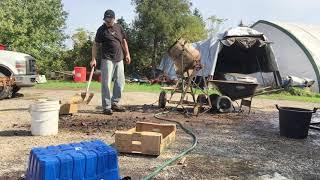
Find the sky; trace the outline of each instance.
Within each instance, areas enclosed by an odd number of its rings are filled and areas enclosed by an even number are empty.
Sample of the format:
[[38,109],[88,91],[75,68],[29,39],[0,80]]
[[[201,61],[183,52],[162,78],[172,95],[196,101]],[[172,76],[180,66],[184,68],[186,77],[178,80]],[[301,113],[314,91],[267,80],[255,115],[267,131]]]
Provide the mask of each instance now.
[[[316,24],[320,25],[320,20],[319,16],[320,8],[320,0],[218,0],[191,0],[193,5],[192,8],[198,8],[205,19],[214,15],[220,18],[227,19],[223,26],[224,29],[237,26],[241,20],[246,24],[252,24],[259,20],[275,21],[296,22],[306,24]],[[91,32],[96,32],[97,28],[103,23],[102,19],[105,10],[110,9],[114,10],[117,18],[123,17],[127,23],[131,23],[135,17],[135,9],[130,0],[61,0],[64,6],[64,10],[68,13],[66,28],[65,33],[71,36],[77,28],[83,28]],[[70,41],[66,45],[70,45]]]

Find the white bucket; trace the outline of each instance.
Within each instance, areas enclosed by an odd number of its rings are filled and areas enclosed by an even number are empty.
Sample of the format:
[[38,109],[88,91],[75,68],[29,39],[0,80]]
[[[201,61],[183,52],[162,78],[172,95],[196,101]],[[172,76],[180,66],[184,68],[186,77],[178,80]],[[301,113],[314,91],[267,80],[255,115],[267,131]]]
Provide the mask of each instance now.
[[32,120],[31,123],[31,131],[32,135],[40,136],[44,136],[55,135],[58,133],[58,126],[59,114],[60,106],[59,101],[56,101],[44,99],[39,99],[41,100],[36,101],[36,103],[30,106],[30,112]]

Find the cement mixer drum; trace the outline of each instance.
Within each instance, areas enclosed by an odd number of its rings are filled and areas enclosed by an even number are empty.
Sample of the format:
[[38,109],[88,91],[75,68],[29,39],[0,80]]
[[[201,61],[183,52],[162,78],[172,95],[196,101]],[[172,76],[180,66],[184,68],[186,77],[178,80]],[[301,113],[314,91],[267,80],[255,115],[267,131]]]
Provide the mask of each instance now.
[[181,38],[175,42],[169,49],[168,53],[171,58],[173,59],[175,66],[175,68],[177,75],[181,75],[188,70],[193,69],[194,65],[198,62],[200,61],[200,52],[191,45],[193,44],[187,43],[187,41]]

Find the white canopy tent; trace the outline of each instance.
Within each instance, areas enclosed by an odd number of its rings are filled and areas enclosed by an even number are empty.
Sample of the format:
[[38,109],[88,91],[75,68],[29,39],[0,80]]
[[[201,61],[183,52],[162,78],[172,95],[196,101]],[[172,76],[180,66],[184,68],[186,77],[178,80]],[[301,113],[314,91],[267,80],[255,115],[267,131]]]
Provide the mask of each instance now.
[[[265,72],[276,72],[278,68],[276,61],[274,57],[272,49],[269,44],[264,43],[267,41],[265,36],[261,33],[253,29],[246,27],[239,27],[228,30],[224,33],[219,35],[217,39],[210,38],[202,41],[193,43],[193,46],[200,51],[201,57],[201,64],[203,65],[203,69],[199,71],[197,75],[206,77],[210,76],[214,76],[216,71],[226,72],[233,73],[239,73],[248,74],[255,73],[260,71]],[[158,68],[166,73],[170,78],[174,79],[178,78],[175,72],[174,64],[169,56],[165,55],[162,59],[160,66]],[[261,42],[251,41],[245,38],[241,42],[237,40],[237,37],[261,37]],[[257,47],[246,47],[248,43],[252,45],[252,43],[256,43]],[[261,47],[265,47],[263,49],[263,53],[256,51]],[[239,48],[239,42],[243,47]],[[248,58],[252,61],[247,61]],[[247,40],[250,42],[243,42]],[[240,50],[243,48],[245,50]],[[236,51],[232,51],[236,49]]]
[[272,46],[276,55],[280,73],[282,77],[289,76],[296,76],[302,78],[306,78],[310,79],[315,80],[315,84],[310,88],[316,92],[320,92],[320,29],[320,25],[303,24],[297,23],[277,22],[273,22],[261,20],[253,24],[252,28],[259,31],[264,33],[273,43]]

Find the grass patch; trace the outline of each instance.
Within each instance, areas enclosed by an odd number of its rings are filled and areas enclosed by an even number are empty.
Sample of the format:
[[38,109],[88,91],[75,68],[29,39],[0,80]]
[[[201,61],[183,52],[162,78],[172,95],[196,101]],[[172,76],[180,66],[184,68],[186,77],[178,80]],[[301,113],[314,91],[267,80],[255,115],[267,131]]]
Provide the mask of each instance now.
[[[307,90],[303,90],[298,88],[291,88],[287,91],[273,94],[263,95],[257,96],[260,98],[280,100],[287,100],[294,101],[307,102],[320,103],[320,94],[313,93]],[[73,90],[81,90],[85,91],[87,83],[77,83],[69,81],[61,81],[49,80],[48,83],[44,84],[38,84],[33,88],[40,89],[59,89],[64,90],[62,89]],[[141,92],[160,93],[161,91],[161,86],[157,84],[153,85],[148,84],[128,83],[126,83],[124,91],[127,92]],[[98,82],[93,81],[90,88],[93,92],[94,91],[100,92],[101,86],[102,85]],[[213,93],[219,93],[215,90],[210,89],[210,94]],[[199,89],[195,92],[198,94],[202,93]]]
[[305,102],[320,103],[320,98],[318,97],[313,97],[297,96],[290,95],[278,94],[272,94],[268,95],[261,95],[256,97],[267,99],[282,100],[297,101],[301,102]]
[[[38,84],[33,88],[40,89],[50,89],[54,90],[56,89],[63,90],[82,90],[84,91],[86,89],[87,83],[76,83],[71,81],[67,81],[49,80],[47,83],[43,84]],[[154,84],[154,85],[143,83],[144,84],[134,83],[126,83],[124,90],[126,92],[141,92],[160,93],[161,91],[161,86],[158,84]],[[92,82],[91,83],[90,90],[100,92],[101,88],[101,83],[99,82],[94,81]],[[209,94],[215,93],[219,93],[215,90],[209,89]],[[200,90],[196,90],[196,94],[200,94],[203,92]]]
[[[63,81],[49,80],[48,83],[42,84],[38,84],[33,88],[40,89],[59,89],[64,90],[62,89],[73,90],[85,90],[87,86],[87,83],[77,83],[69,81]],[[141,84],[135,83],[126,83],[124,91],[127,92],[153,92],[157,93],[161,91],[160,89],[160,85]],[[90,90],[99,92],[101,89],[101,83],[99,82],[94,81],[92,82],[91,83]]]
[[285,91],[284,91],[277,93],[265,95],[257,96],[259,97],[268,99],[285,100],[297,101],[306,102],[320,103],[320,94],[311,92],[311,91],[307,89],[295,88],[290,88]]

